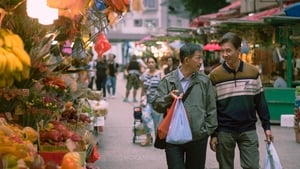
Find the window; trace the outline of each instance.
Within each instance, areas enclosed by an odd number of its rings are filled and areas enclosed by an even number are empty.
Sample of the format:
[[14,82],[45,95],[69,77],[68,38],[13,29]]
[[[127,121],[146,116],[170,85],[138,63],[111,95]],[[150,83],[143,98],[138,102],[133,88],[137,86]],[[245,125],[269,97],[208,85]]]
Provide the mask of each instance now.
[[177,26],[182,26],[182,20],[181,19],[177,19]]
[[146,24],[144,26],[147,28],[154,28],[159,27],[158,22],[158,20],[156,19],[145,19],[144,23]]
[[145,10],[156,10],[157,8],[157,0],[144,0],[143,3],[144,1],[144,6]]
[[143,20],[141,19],[135,19],[134,22],[134,26],[137,27],[142,27],[143,23]]

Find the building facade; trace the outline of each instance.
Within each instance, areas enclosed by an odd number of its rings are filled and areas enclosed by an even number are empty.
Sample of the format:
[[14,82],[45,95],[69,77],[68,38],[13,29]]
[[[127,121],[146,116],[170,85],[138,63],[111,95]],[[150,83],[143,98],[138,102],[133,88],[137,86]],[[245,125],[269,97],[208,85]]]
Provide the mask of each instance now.
[[106,34],[107,37],[112,46],[108,53],[115,53],[117,57],[116,61],[121,64],[126,64],[129,56],[128,49],[130,42],[138,41],[148,36],[163,36],[167,34],[166,30],[170,27],[188,27],[190,20],[187,18],[185,18],[169,13],[169,6],[167,1],[163,0],[143,0],[143,5],[144,7],[142,12],[138,12],[130,10],[120,21],[120,22],[113,27],[109,28]]

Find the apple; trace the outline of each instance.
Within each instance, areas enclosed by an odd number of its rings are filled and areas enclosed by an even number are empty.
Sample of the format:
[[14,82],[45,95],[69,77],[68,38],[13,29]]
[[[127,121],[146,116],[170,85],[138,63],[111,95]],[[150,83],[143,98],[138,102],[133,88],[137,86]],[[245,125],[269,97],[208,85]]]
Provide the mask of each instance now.
[[50,140],[58,142],[62,140],[62,135],[58,130],[52,129],[51,130],[47,132],[47,138],[52,139]]
[[65,140],[66,140],[72,137],[73,134],[74,136],[74,131],[70,130],[66,129],[68,130],[65,130],[62,134]]
[[81,141],[82,139],[82,138],[78,133],[77,135],[76,133],[72,135],[71,140],[75,142]]

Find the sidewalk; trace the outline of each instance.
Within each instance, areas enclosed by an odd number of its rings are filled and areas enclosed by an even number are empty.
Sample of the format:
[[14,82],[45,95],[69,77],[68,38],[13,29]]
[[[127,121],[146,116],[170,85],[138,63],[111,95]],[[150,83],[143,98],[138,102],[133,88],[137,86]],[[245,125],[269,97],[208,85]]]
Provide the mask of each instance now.
[[[125,94],[125,87],[126,81],[123,77],[123,73],[120,73],[117,81],[117,94],[116,98],[107,100],[109,103],[109,108],[104,130],[100,137],[99,151],[102,158],[95,163],[102,169],[167,169],[164,150],[155,149],[154,147],[141,147],[138,145],[132,143],[133,131],[132,133],[133,121],[133,107],[136,105],[131,102],[125,103],[122,101]],[[277,125],[273,125],[272,128],[273,134],[275,138],[274,144],[284,169],[300,169],[300,144],[295,142],[295,138],[294,129],[281,127]],[[266,147],[264,141],[265,137],[262,128],[258,121],[257,128],[260,143],[259,147],[260,153],[260,163],[262,167],[266,151],[265,150]],[[215,157],[215,153],[210,150],[208,145],[207,153],[206,166],[207,169],[218,169],[218,164]],[[236,150],[235,169],[240,169],[239,160],[239,154]],[[129,95],[129,100],[131,101],[133,95]],[[138,92],[138,99],[140,95],[140,92]]]

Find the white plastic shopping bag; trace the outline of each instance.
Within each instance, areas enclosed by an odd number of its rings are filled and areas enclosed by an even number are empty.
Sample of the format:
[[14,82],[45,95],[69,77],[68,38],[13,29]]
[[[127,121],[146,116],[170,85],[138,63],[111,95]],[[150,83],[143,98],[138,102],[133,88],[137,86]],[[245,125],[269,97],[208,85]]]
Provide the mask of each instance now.
[[272,142],[271,143],[267,143],[266,146],[266,154],[264,166],[264,169],[282,169],[282,166],[278,155],[274,146]]
[[184,107],[183,103],[181,99],[178,99],[178,100],[176,103],[172,118],[170,123],[169,130],[167,135],[166,142],[174,144],[183,144],[192,140],[192,135],[187,114]]

